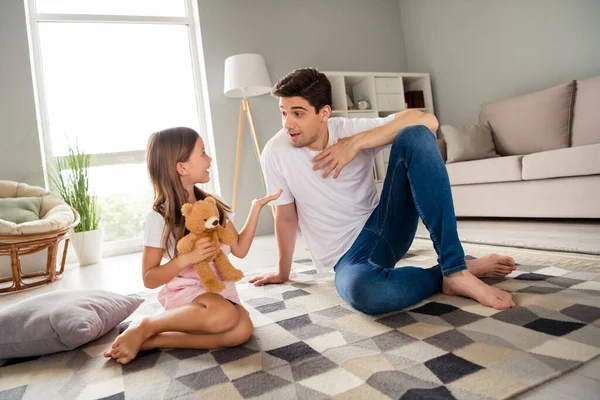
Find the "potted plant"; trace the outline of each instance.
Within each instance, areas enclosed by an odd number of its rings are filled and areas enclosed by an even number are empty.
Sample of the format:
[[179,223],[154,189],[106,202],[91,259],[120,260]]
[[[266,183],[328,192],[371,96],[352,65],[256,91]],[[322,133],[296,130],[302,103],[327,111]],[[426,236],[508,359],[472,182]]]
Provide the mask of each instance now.
[[97,199],[90,191],[89,185],[90,155],[80,151],[78,147],[74,149],[69,145],[68,156],[56,158],[56,169],[52,180],[55,189],[65,202],[78,212],[80,216],[80,223],[75,227],[71,236],[71,240],[80,265],[83,266],[97,263],[101,258],[103,237],[103,233],[99,226],[100,218]]

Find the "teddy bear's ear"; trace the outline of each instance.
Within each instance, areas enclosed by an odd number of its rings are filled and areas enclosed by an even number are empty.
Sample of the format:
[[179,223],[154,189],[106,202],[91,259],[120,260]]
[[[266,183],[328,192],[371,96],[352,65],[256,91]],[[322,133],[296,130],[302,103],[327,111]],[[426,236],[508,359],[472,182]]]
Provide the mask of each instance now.
[[189,203],[187,203],[182,206],[182,212],[183,216],[187,216],[191,211],[193,207],[193,204]]
[[209,196],[205,198],[205,201],[209,202],[213,204],[216,204],[216,200],[212,197]]

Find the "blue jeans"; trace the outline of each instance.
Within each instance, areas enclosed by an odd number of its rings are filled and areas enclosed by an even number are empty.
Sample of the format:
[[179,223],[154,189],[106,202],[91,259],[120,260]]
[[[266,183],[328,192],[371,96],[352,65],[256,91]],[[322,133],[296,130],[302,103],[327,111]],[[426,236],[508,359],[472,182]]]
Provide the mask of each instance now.
[[[405,128],[398,133],[392,145],[387,172],[379,204],[374,210],[354,243],[335,265],[335,282],[338,293],[352,307],[366,314],[378,314],[396,311],[415,304],[441,290],[443,277],[466,269],[464,254],[458,235],[449,179],[434,136],[427,127],[420,125]],[[438,256],[438,265],[432,268],[404,267],[394,269],[395,264],[407,253],[415,235],[420,216],[429,232]]]

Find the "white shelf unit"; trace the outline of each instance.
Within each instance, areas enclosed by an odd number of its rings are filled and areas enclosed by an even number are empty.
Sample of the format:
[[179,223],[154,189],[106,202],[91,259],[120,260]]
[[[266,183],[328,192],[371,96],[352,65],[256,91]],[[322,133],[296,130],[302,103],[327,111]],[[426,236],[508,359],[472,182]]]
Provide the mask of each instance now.
[[[359,118],[371,118],[384,117],[407,109],[404,93],[408,91],[423,91],[424,107],[415,109],[425,112],[434,113],[430,77],[428,73],[393,73],[328,71],[324,73],[331,82],[332,90],[332,117]],[[378,192],[380,193],[387,169],[390,148],[386,147],[375,159],[374,176]],[[367,100],[371,107],[366,110],[358,110],[358,102],[362,100]],[[356,109],[349,109],[349,99]]]

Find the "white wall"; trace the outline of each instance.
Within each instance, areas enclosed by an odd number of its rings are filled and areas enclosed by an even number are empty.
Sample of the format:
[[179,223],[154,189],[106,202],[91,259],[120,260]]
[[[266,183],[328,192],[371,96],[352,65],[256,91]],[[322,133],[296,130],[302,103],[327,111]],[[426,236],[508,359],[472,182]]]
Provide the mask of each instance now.
[[44,182],[40,144],[37,128],[36,114],[25,18],[25,10],[22,0],[1,0],[0,6],[0,180],[11,180],[23,182],[33,185],[43,186]]
[[[401,71],[405,69],[405,65],[402,35],[399,23],[399,3],[394,0],[312,0],[292,1],[270,0],[199,0],[200,17],[211,109],[222,193],[227,202],[232,199],[239,109],[239,100],[227,98],[223,93],[223,68],[225,59],[229,56],[240,53],[258,53],[264,56],[273,83],[295,68],[310,66],[325,70],[376,71]],[[245,220],[252,199],[264,195],[259,166],[251,139],[249,127],[246,126],[241,168],[236,225],[240,229]],[[277,102],[269,94],[249,99],[253,113],[261,147],[282,127]],[[265,209],[261,216],[258,233],[268,233],[273,231],[271,211]]]
[[[259,0],[199,0],[202,33],[211,110],[216,143],[222,193],[227,201],[232,200],[239,102],[223,95],[223,67],[225,58],[236,53],[257,52],[265,57],[273,82],[297,67],[313,66],[324,70],[401,71],[405,66],[402,36],[399,20],[399,3],[395,0],[305,0],[301,1]],[[35,185],[44,185],[42,159],[38,135],[27,39],[23,0],[0,0],[0,142],[2,150],[0,157],[0,179],[23,181]],[[258,164],[250,137],[250,127],[246,126],[241,171],[236,225],[240,228],[245,220],[252,199],[264,195]],[[280,119],[276,100],[269,95],[250,99],[261,146],[280,128]],[[272,232],[272,218],[268,209],[261,216],[258,233]]]
[[485,101],[492,101],[547,88],[572,79],[579,79],[600,75],[600,0],[399,0],[402,27],[408,71],[430,72],[432,79],[436,113],[442,124],[472,124],[477,122],[480,104]]

